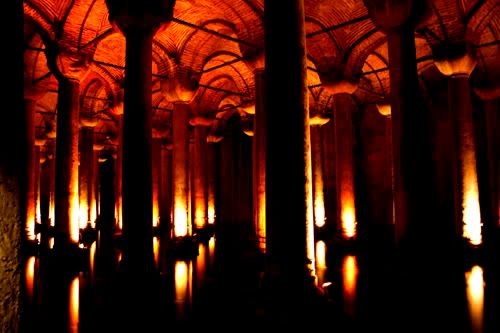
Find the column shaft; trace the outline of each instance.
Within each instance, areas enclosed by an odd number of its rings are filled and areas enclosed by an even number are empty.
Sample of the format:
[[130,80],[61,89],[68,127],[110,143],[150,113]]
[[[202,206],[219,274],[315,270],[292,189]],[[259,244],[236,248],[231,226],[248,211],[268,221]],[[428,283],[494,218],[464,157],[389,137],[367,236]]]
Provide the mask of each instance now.
[[172,168],[173,186],[174,232],[174,236],[179,237],[191,234],[191,225],[188,219],[188,175],[189,137],[188,126],[189,128],[189,118],[190,108],[188,104],[180,103],[174,104],[173,119],[173,151]]
[[89,127],[83,127],[81,130],[81,140],[80,159],[79,174],[80,202],[80,228],[85,228],[87,225],[94,226],[95,222],[92,209],[94,206],[91,200],[95,197],[94,194],[94,152],[93,148],[94,142],[94,129]]
[[34,122],[36,102],[37,101],[26,99],[24,101],[24,115],[25,119],[26,135],[25,141],[26,145],[25,149],[26,151],[26,199],[25,218],[26,236],[28,240],[35,240],[35,222],[36,216],[35,193],[35,187],[36,183],[35,176],[35,131]]
[[322,227],[325,223],[325,208],[323,182],[323,166],[322,147],[321,126],[312,126],[311,131],[312,162],[313,176],[313,181],[314,215],[315,225],[318,227]]
[[161,162],[160,177],[161,181],[160,194],[160,224],[165,226],[170,225],[171,221],[172,198],[171,194],[172,188],[172,155],[171,151],[166,149],[166,147],[162,147],[161,152]]
[[266,128],[265,103],[264,70],[256,70],[254,74],[256,90],[255,115],[254,120],[253,153],[253,213],[256,236],[259,248],[264,252],[266,245],[266,171]]
[[152,127],[151,93],[152,79],[152,41],[153,31],[145,29],[131,28],[125,31],[126,48],[125,82],[124,97],[122,178],[123,222],[123,233],[124,247],[122,263],[123,267],[126,271],[139,273],[150,272],[155,268],[154,263],[152,243],[152,159],[151,151]]
[[117,159],[115,165],[115,213],[116,223],[115,227],[121,231],[123,227],[123,191],[122,193],[123,187],[122,188],[123,180],[123,123],[123,115],[118,115],[118,136]]
[[153,219],[152,223],[153,227],[157,227],[159,225],[160,211],[160,175],[160,171],[162,167],[161,162],[161,139],[154,137],[152,145],[152,205],[152,209]]
[[[270,0],[266,0],[264,20],[266,34],[266,66],[265,70],[266,96],[265,108],[272,111],[267,112],[266,161],[266,250],[271,262],[276,265],[287,286],[299,287],[306,285],[306,278],[310,273],[306,263],[313,260],[314,242],[310,242],[312,215],[310,186],[310,156],[308,96],[306,77],[306,48],[304,26],[304,8],[302,0],[289,1],[285,4]],[[287,129],[288,135],[283,135],[283,128]]]
[[209,224],[214,224],[216,217],[216,203],[215,199],[216,187],[216,157],[215,159],[216,152],[215,150],[216,148],[214,144],[209,144],[207,148],[207,215]]
[[194,159],[192,164],[193,172],[194,210],[194,223],[196,228],[200,229],[205,227],[207,222],[207,175],[206,171],[207,165],[207,159],[206,152],[207,144],[206,140],[207,136],[207,128],[205,127],[198,126],[194,128]]
[[79,239],[79,217],[78,168],[79,158],[78,154],[79,118],[79,82],[68,79],[61,79],[59,83],[57,123],[56,153],[55,170],[55,223],[56,229],[55,246],[65,246],[69,242],[78,243]]

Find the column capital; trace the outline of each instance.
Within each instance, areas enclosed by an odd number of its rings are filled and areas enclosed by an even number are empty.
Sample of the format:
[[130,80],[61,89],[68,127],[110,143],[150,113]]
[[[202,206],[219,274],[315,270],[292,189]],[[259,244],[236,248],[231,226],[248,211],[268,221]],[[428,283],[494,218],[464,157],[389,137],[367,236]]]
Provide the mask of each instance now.
[[80,127],[83,128],[94,128],[98,125],[99,119],[95,113],[91,112],[80,112],[79,119]]
[[362,0],[370,16],[375,24],[382,30],[386,32],[397,30],[404,26],[410,26],[414,27],[423,22],[430,13],[429,0]]
[[125,34],[126,32],[131,30],[148,31],[152,32],[159,28],[161,24],[170,21],[173,15],[175,0],[144,0],[140,1],[132,0],[105,0],[109,13],[109,21],[115,28]]
[[155,139],[160,139],[164,138],[168,136],[168,130],[169,129],[156,126],[152,128],[152,138]]
[[244,102],[239,108],[240,109],[245,113],[248,115],[255,115],[256,111],[256,105],[255,100],[251,100],[251,101]]
[[333,95],[338,94],[347,94],[351,95],[357,90],[359,83],[358,81],[354,81],[345,79],[336,80],[338,79],[329,80],[331,79],[329,77],[327,80],[325,76],[321,76],[322,81],[322,85],[328,93]]
[[47,43],[46,48],[47,64],[49,68],[59,82],[66,80],[73,81],[79,83],[83,81],[86,78],[90,71],[90,56],[84,53],[77,53],[66,50],[60,48],[58,44],[56,42],[52,43]]
[[320,114],[317,114],[313,116],[310,116],[309,121],[309,125],[312,126],[321,126],[327,124],[330,120],[330,118],[326,117],[325,116]]
[[469,77],[476,65],[477,61],[470,45],[464,43],[450,44],[446,44],[433,48],[434,63],[437,68],[443,75],[453,77]]
[[190,126],[199,127],[197,126],[204,127],[208,127],[212,126],[212,125],[215,120],[215,119],[210,118],[201,116],[197,116],[190,118],[189,123]]
[[391,104],[389,103],[377,103],[376,106],[379,113],[380,114],[385,117],[390,117],[391,115]]
[[473,88],[473,89],[475,93],[481,100],[485,101],[489,101],[493,100],[498,99],[500,98],[500,85],[492,85],[490,86],[485,86],[477,87]]
[[172,103],[177,104],[179,103],[184,104],[189,104],[194,97],[197,91],[199,82],[198,83],[199,78],[190,70],[181,68],[176,70],[173,76],[161,81],[161,88],[162,92],[167,100]]

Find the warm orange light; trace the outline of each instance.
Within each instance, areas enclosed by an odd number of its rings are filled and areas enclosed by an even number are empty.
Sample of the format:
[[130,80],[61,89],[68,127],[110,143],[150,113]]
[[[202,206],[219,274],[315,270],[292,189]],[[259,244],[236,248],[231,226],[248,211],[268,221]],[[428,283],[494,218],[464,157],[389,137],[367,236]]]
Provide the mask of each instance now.
[[53,249],[54,245],[54,237],[50,237],[49,240],[49,248],[52,249]]
[[483,332],[484,298],[484,284],[483,271],[481,267],[477,265],[474,265],[471,270],[465,273],[467,286],[466,287],[466,291],[468,307],[473,331],[475,333]]
[[26,271],[25,269],[26,275],[26,293],[29,300],[33,300],[34,288],[34,284],[35,264],[36,260],[35,256],[30,256],[27,261],[26,264]]
[[325,241],[317,241],[316,244],[315,254],[316,256],[316,270],[317,278],[316,282],[318,286],[322,286],[325,282],[326,264],[326,246],[324,242]]
[[70,196],[70,202],[71,204],[70,209],[70,213],[69,215],[71,219],[70,224],[70,237],[73,242],[78,243],[79,241],[80,222],[79,212],[79,208],[78,193],[76,192]]
[[208,208],[207,212],[208,216],[208,224],[214,224],[215,222],[215,209],[213,201],[208,203]]
[[95,228],[95,223],[97,216],[97,207],[95,195],[94,195],[91,200],[91,204],[90,219],[92,228],[96,229]]
[[352,201],[352,205],[346,203],[341,207],[342,231],[343,235],[347,238],[351,238],[355,237],[356,233],[356,226],[355,215],[354,204]]
[[158,189],[156,186],[156,191],[153,191],[153,201],[152,214],[153,218],[152,223],[153,227],[157,227],[159,223],[159,202]]
[[212,236],[209,241],[209,261],[210,267],[212,267],[214,266],[215,254],[215,238],[216,237]]
[[[80,229],[84,229],[86,227],[88,220],[88,206],[86,201],[84,198],[83,200],[81,195],[81,198],[79,205],[79,227]],[[84,196],[86,199],[87,195],[85,193]]]
[[307,258],[311,261],[308,268],[311,270],[311,274],[314,276],[316,275],[315,270],[316,267],[315,262],[315,253],[314,230],[314,221],[313,202],[312,171],[311,155],[310,134],[310,126],[307,124],[305,131],[306,133],[305,140],[306,151],[305,158],[306,166],[305,164],[306,185],[305,183],[306,205],[306,252]]
[[184,310],[190,302],[190,285],[192,281],[192,271],[188,265],[185,261],[176,261],[174,270],[175,286],[175,302],[177,311],[177,315],[182,318],[184,315]]
[[187,210],[185,206],[181,205],[181,203],[177,201],[176,200],[176,205],[174,213],[174,235],[177,237],[182,237],[187,235],[188,233],[188,227]]
[[96,241],[94,241],[91,246],[90,249],[90,260],[89,267],[91,280],[94,280],[95,274],[95,263],[96,245]]
[[159,237],[153,237],[153,241],[154,259],[157,269],[159,266],[159,262],[160,246],[160,242],[158,238]]
[[[476,245],[480,245],[482,241],[481,227],[482,225],[481,221],[478,191],[477,176],[475,164],[475,157],[469,156],[468,158],[464,158],[463,173],[463,200],[462,204],[463,212],[463,221],[464,225],[463,236],[468,239],[471,244]],[[465,155],[471,155],[470,153]]]
[[30,240],[34,240],[36,239],[35,230],[35,213],[33,209],[29,209],[28,207],[27,211],[26,222],[26,230],[27,238]]
[[206,245],[203,243],[199,243],[198,248],[198,255],[196,258],[196,278],[197,284],[199,287],[204,283],[206,272]]
[[71,283],[70,287],[69,314],[69,331],[76,333],[78,332],[79,314],[79,277],[75,277]]
[[122,254],[120,251],[117,258],[118,263],[120,263],[122,258]]
[[197,207],[195,213],[195,224],[198,229],[201,229],[205,227],[205,216],[204,212],[202,208]]
[[[50,226],[55,226],[55,207],[51,198],[50,203],[49,214],[50,222]],[[52,197],[53,195],[51,192],[50,196]]]
[[347,315],[354,315],[354,308],[356,293],[356,289],[358,270],[357,261],[355,256],[349,255],[344,258],[342,269],[343,273],[343,291],[345,308]]

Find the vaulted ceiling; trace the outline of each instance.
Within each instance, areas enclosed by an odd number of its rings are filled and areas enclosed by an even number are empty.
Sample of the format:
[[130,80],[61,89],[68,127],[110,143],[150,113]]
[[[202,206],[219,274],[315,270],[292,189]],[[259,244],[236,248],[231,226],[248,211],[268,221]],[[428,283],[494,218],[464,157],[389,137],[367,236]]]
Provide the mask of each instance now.
[[[263,0],[176,0],[172,22],[155,35],[153,43],[153,113],[156,128],[168,128],[172,106],[161,93],[160,82],[167,79],[178,68],[182,68],[199,77],[200,86],[192,103],[193,113],[213,116],[222,107],[236,107],[255,99],[254,69],[263,53],[264,39],[263,14]],[[82,85],[82,112],[97,112],[101,119],[97,132],[115,134],[117,121],[114,111],[120,97],[120,88],[123,82],[125,58],[125,40],[121,33],[114,30],[109,21],[105,0],[24,0],[25,80],[48,91],[38,102],[37,127],[42,128],[53,121],[57,106],[57,81],[47,66],[45,52],[46,44],[57,43],[60,49],[85,54],[91,61],[91,74]],[[332,108],[332,96],[321,86],[321,77],[332,73],[348,78],[359,80],[360,84],[353,97],[360,103],[373,103],[385,100],[390,91],[386,37],[371,20],[362,0],[305,0],[306,27],[308,59],[308,84],[310,88],[311,112],[330,113]],[[479,60],[471,81],[476,85],[500,83],[499,37],[500,33],[500,6],[498,0],[431,0],[431,10],[425,22],[416,29],[416,39],[418,68],[427,85],[442,79],[434,68],[431,51],[442,46],[468,41]]]

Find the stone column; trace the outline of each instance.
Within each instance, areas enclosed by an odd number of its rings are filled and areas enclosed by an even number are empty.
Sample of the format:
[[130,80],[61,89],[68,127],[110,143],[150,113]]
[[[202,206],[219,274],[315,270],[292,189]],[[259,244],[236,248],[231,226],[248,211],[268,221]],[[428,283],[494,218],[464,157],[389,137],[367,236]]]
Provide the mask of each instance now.
[[162,92],[168,100],[174,104],[174,108],[172,118],[173,143],[172,164],[172,177],[173,213],[174,237],[183,237],[192,235],[192,228],[189,211],[189,120],[191,108],[190,103],[196,92],[196,82],[189,71],[179,68],[173,77],[161,82]]
[[193,184],[194,212],[194,225],[196,229],[204,229],[207,223],[207,147],[207,128],[198,126],[194,127],[194,159],[192,164],[193,172]]
[[318,228],[322,228],[325,224],[326,218],[325,211],[324,188],[323,165],[323,140],[321,130],[321,126],[327,123],[330,119],[325,119],[318,116],[310,118],[311,130],[311,147],[312,155],[311,153],[312,160],[313,192],[314,216],[315,226]]
[[34,122],[36,103],[36,99],[30,99],[25,96],[24,103],[24,118],[25,122],[23,126],[26,126],[26,137],[25,139],[26,147],[22,147],[26,150],[26,204],[24,221],[25,219],[26,239],[30,241],[35,241],[35,221],[36,217],[35,196],[35,129]]
[[123,126],[123,113],[118,115],[117,114],[118,122],[118,138],[117,155],[117,159],[115,165],[115,206],[115,228],[121,231],[123,227],[123,202],[122,198],[123,182]]
[[74,248],[78,244],[80,231],[79,218],[79,182],[78,175],[79,153],[78,149],[79,139],[80,86],[80,82],[85,79],[88,72],[88,64],[85,58],[78,54],[64,53],[56,54],[51,52],[53,48],[48,46],[49,50],[47,57],[49,67],[59,81],[58,98],[57,123],[55,174],[55,249],[65,248],[70,245]]
[[254,124],[253,149],[252,155],[253,159],[253,203],[254,208],[253,213],[257,240],[260,250],[265,252],[266,246],[266,132],[265,99],[264,92],[265,94],[264,69],[259,68],[254,71],[255,87],[256,94]]
[[470,53],[462,54],[443,54],[438,50],[434,50],[435,64],[442,74],[448,76],[448,105],[454,116],[455,137],[457,156],[456,166],[457,170],[456,190],[455,215],[455,227],[457,240],[462,236],[468,239],[471,244],[478,245],[482,242],[478,184],[474,125],[472,115],[472,105],[469,78],[476,64]]
[[161,182],[160,178],[161,172],[160,170],[164,167],[161,164],[161,137],[155,136],[154,134],[152,145],[152,224],[153,228],[159,227],[160,211],[160,188]]
[[79,176],[80,202],[80,228],[83,229],[87,227],[95,227],[95,205],[95,178],[94,143],[94,129],[97,124],[98,119],[91,116],[84,116],[80,115],[81,135]]
[[152,111],[151,107],[152,99],[152,39],[160,24],[167,21],[172,17],[173,5],[170,1],[150,1],[142,2],[106,0],[109,13],[109,20],[120,29],[126,39],[126,53],[123,112],[123,148],[122,173],[123,228],[122,233],[124,244],[123,257],[121,263],[125,273],[137,275],[147,275],[155,271],[153,252],[152,229],[152,157],[151,153],[152,133]]
[[402,247],[406,245],[419,245],[423,239],[438,245],[442,239],[430,231],[443,221],[434,221],[436,209],[436,200],[433,189],[432,163],[430,138],[428,126],[429,120],[420,95],[416,61],[416,51],[414,33],[415,26],[423,17],[427,8],[427,1],[393,1],[363,0],[372,19],[387,35],[389,55],[389,67],[391,86],[391,113],[392,117],[395,213],[395,238],[397,246]]
[[161,183],[160,190],[160,225],[162,226],[162,230],[167,230],[167,227],[171,226],[172,194],[172,144],[161,144],[161,160],[160,179]]
[[[266,253],[268,257],[270,274],[280,280],[280,290],[294,290],[293,295],[303,295],[304,288],[308,286],[314,265],[314,252],[312,206],[308,96],[306,77],[306,48],[304,24],[304,9],[303,0],[295,0],[284,3],[271,0],[265,0],[264,26],[266,31],[265,48],[265,86],[265,110],[273,110],[265,113],[267,117],[266,146]],[[283,136],[284,127],[289,132]]]
[[207,212],[208,224],[213,226],[216,220],[216,150],[215,152],[216,146],[213,144],[208,144],[207,151]]

